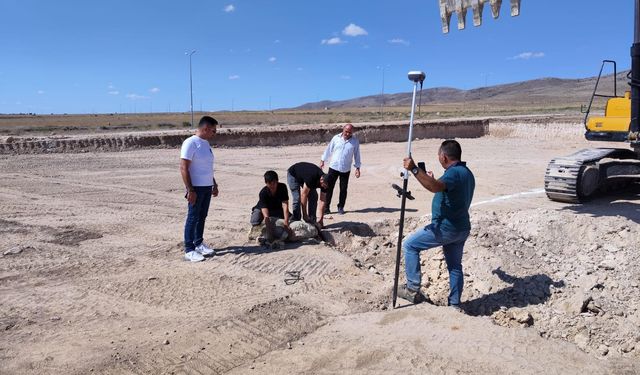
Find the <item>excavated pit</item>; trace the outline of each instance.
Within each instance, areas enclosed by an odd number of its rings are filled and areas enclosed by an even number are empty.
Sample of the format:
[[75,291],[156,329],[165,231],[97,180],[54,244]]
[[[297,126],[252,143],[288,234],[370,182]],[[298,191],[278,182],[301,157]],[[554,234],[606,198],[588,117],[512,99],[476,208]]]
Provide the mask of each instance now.
[[[596,202],[590,207],[575,207],[568,209],[530,209],[501,212],[472,210],[472,232],[466,244],[463,262],[465,282],[462,307],[467,315],[489,317],[495,324],[516,329],[534,329],[542,337],[560,339],[573,343],[586,352],[599,357],[609,356],[640,357],[640,272],[636,266],[640,261],[637,236],[640,231],[640,216],[636,205],[630,205],[615,216],[600,215],[599,205],[606,204]],[[387,285],[392,285],[399,219],[378,221],[371,224],[348,222],[333,224],[323,230],[323,238],[339,251],[349,255],[357,267],[379,275]],[[441,247],[422,253],[423,290],[438,305],[445,306],[449,289],[448,273]],[[410,218],[405,223],[404,236],[429,222],[429,216],[420,218]],[[640,184],[626,193],[640,198]],[[401,264],[400,284],[405,278]]]
[[[172,132],[155,132],[81,136],[15,137],[5,137],[0,140],[0,154],[74,153],[85,152],[107,152],[154,148],[175,148],[180,146],[185,139],[192,135],[193,131],[176,131]],[[336,133],[337,126],[293,126],[266,127],[262,129],[248,128],[229,128],[219,129],[217,135],[211,142],[215,147],[247,147],[262,146],[273,147],[324,142],[328,142]],[[488,134],[489,120],[485,119],[418,121],[414,126],[414,138],[477,138]],[[406,131],[407,123],[397,123],[393,124],[358,124],[358,137],[361,143],[380,142],[397,142],[406,140]]]

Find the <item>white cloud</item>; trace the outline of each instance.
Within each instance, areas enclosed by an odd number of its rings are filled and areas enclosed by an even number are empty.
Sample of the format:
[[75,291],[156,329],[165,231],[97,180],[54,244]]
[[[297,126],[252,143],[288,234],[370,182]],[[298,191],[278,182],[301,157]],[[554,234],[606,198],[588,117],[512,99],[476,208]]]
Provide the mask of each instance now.
[[545,52],[524,52],[510,58],[508,59],[513,60],[521,59],[524,60],[528,60],[534,58],[541,58],[545,56]]
[[342,40],[338,37],[333,37],[329,39],[323,39],[320,44],[333,45],[343,44],[347,42]]
[[342,75],[341,74],[340,79],[347,80],[351,79],[351,76],[347,75]]
[[45,93],[46,92],[42,90],[38,90],[37,93],[37,94],[41,95]]
[[272,63],[273,63],[277,60],[276,57],[271,57],[267,60]]
[[149,92],[153,94],[155,94],[161,91],[160,90],[160,89],[156,87],[149,89]]
[[133,93],[131,93],[126,95],[126,98],[133,100],[149,99],[148,98],[148,97],[140,95]]
[[109,83],[107,87],[110,91],[111,90],[115,89],[115,86],[111,83]]
[[231,75],[227,78],[230,80],[236,80],[240,78],[240,76],[238,75]]
[[368,35],[368,32],[366,30],[359,26],[354,24],[355,23],[351,23],[344,28],[342,32],[344,35],[353,37],[365,35]]
[[282,42],[278,39],[276,39],[275,41],[274,39],[274,44],[278,44]]
[[399,44],[407,46],[410,44],[409,42],[403,39],[399,38],[395,38],[388,41],[388,42],[392,44]]
[[107,92],[109,93],[107,94],[112,95],[119,95],[120,92],[116,90],[112,90]]
[[232,4],[228,4],[230,5],[226,5],[223,10],[224,10],[224,12],[230,13],[235,11],[235,6]]
[[297,70],[298,71],[302,71],[305,70],[301,67],[298,67]]

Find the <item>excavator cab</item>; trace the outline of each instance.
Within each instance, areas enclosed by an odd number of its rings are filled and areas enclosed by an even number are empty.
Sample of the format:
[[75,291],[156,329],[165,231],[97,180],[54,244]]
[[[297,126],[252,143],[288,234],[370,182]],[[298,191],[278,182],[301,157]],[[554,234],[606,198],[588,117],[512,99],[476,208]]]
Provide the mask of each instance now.
[[[611,60],[603,60],[593,93],[586,111],[584,122],[586,131],[585,136],[587,140],[598,141],[608,141],[623,142],[628,141],[631,117],[631,106],[630,91],[626,91],[623,97],[617,96],[617,87],[616,83],[617,73],[616,62]],[[614,72],[613,77],[613,95],[606,95],[598,94],[598,88],[602,74],[603,69],[606,64],[612,64]],[[604,116],[590,116],[593,103],[596,97],[601,98],[607,98],[604,114]]]

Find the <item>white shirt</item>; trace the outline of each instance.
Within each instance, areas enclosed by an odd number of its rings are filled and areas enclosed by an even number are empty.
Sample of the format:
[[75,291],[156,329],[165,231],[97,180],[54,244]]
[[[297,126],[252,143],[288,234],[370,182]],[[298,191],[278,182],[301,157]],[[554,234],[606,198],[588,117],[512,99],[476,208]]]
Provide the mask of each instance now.
[[351,162],[355,157],[354,167],[359,169],[361,164],[358,139],[354,136],[347,140],[343,139],[342,132],[333,137],[323,154],[321,160],[326,162],[331,155],[331,161],[329,165],[330,168],[343,173],[351,171]]
[[214,168],[214,156],[212,150],[208,141],[197,136],[193,135],[184,141],[181,148],[181,159],[190,160],[189,173],[191,180],[192,186],[213,186]]

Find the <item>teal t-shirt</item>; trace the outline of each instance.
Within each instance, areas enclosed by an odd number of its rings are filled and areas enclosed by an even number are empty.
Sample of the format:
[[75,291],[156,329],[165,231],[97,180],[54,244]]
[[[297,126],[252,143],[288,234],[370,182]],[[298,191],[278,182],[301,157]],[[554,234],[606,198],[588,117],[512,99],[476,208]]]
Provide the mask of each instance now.
[[475,179],[472,173],[466,166],[466,162],[458,162],[446,169],[444,174],[439,180],[443,182],[446,186],[445,190],[441,192],[435,193],[432,202],[432,222],[441,228],[448,231],[463,231],[470,230],[469,208],[472,200],[475,187]]

